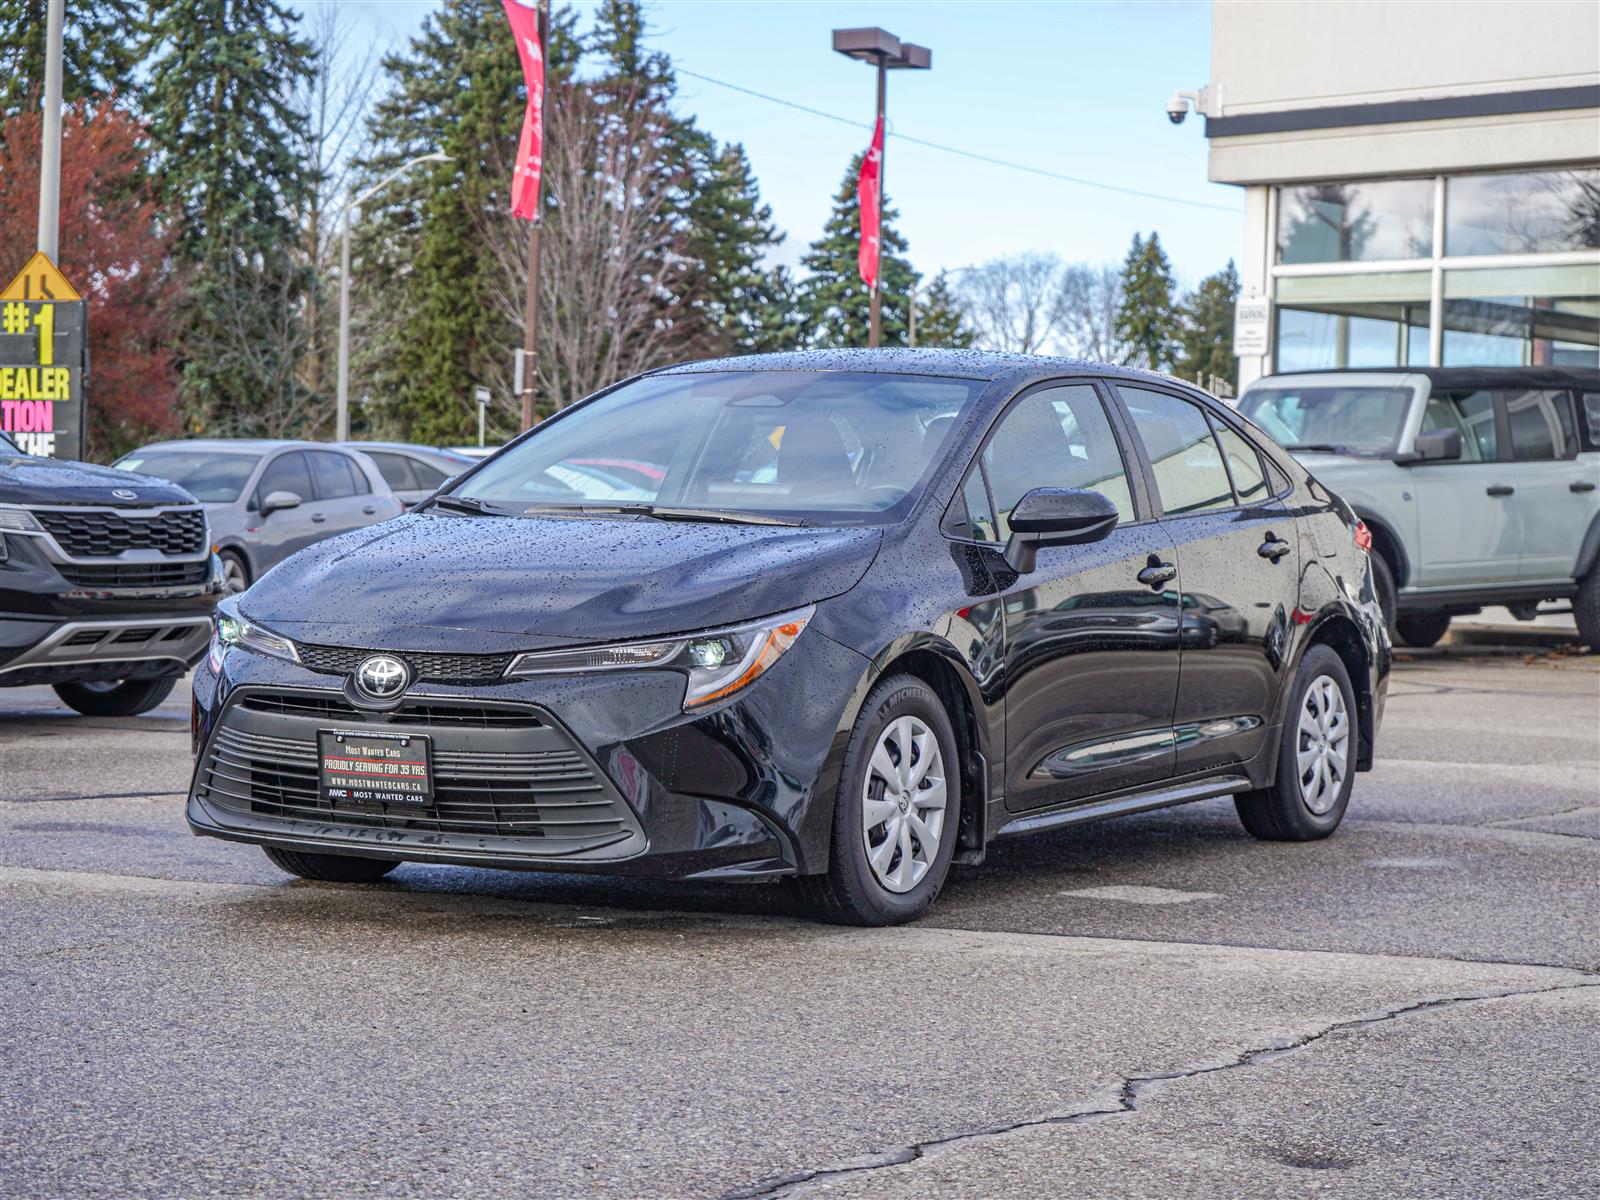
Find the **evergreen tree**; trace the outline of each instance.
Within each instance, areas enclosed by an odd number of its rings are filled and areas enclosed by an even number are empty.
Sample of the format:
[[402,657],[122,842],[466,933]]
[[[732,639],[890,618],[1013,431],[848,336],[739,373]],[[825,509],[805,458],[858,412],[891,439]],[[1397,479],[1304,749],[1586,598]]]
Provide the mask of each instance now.
[[762,256],[784,240],[772,221],[771,207],[763,202],[743,146],[735,143],[723,146],[696,176],[694,197],[689,208],[689,253],[697,261],[695,298],[701,331],[695,339],[695,352],[717,355],[750,350],[768,343],[770,332],[766,327],[776,307],[788,302],[786,277],[763,269]]
[[947,273],[942,270],[918,297],[917,332],[918,347],[941,348],[966,348],[973,345],[975,336],[961,304],[949,285]]
[[1158,235],[1153,232],[1147,242],[1135,234],[1122,270],[1122,295],[1117,317],[1117,330],[1120,340],[1129,347],[1130,363],[1154,370],[1164,370],[1173,363],[1178,326],[1174,300],[1174,282],[1170,264],[1159,243]]
[[298,218],[308,188],[306,166],[295,148],[304,142],[302,122],[290,99],[308,73],[309,46],[297,35],[295,16],[277,0],[168,0],[151,14],[147,102],[150,136],[157,153],[156,179],[168,206],[181,219],[175,253],[189,280],[181,342],[183,399],[198,423],[219,432],[287,432],[306,400],[296,379],[297,359],[304,342],[298,314],[305,279],[295,260]]
[[[122,110],[136,109],[135,67],[139,59],[140,16],[129,11],[132,5],[111,0],[74,0],[65,7],[63,25],[63,98],[68,106],[80,100],[98,101],[113,95],[123,101]],[[39,104],[42,98],[48,0],[0,0],[0,120]]]
[[1179,335],[1181,369],[1185,375],[1198,381],[1210,376],[1225,379],[1237,390],[1237,360],[1233,351],[1234,308],[1240,292],[1240,280],[1231,258],[1225,268],[1203,279],[1197,288],[1185,298],[1180,312],[1181,328]]
[[[821,236],[801,259],[809,275],[798,288],[799,312],[808,346],[834,348],[867,346],[870,328],[870,294],[858,270],[859,231],[857,185],[862,155],[854,156],[834,200],[833,209]],[[906,346],[909,290],[916,274],[904,255],[909,246],[893,225],[897,212],[889,206],[885,195],[880,236],[881,346]]]

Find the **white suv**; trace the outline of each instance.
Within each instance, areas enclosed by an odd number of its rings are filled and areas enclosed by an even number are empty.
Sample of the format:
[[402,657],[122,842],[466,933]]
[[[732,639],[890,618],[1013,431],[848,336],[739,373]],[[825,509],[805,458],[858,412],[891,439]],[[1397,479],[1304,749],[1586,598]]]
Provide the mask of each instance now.
[[1519,618],[1532,619],[1540,603],[1570,600],[1580,634],[1592,650],[1600,650],[1600,372],[1593,368],[1483,367],[1329,371],[1268,376],[1250,385],[1237,403],[1240,410],[1283,444],[1317,479],[1348,502],[1371,530],[1378,592],[1397,641],[1427,647],[1442,638],[1452,616],[1504,604]]

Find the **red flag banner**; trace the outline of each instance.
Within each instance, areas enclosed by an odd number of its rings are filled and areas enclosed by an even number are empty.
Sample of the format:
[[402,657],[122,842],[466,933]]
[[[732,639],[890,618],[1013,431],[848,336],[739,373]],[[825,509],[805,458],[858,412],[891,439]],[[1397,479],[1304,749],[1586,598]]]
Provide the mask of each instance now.
[[539,27],[538,10],[530,0],[503,0],[504,8],[514,34],[526,84],[527,101],[511,186],[511,211],[516,218],[538,220],[540,181],[542,166],[543,114],[545,67]]
[[858,266],[861,277],[870,290],[875,290],[878,284],[880,262],[881,170],[884,142],[883,121],[881,115],[876,124],[871,146],[862,163],[858,180],[858,201],[860,228],[860,241],[858,253]]

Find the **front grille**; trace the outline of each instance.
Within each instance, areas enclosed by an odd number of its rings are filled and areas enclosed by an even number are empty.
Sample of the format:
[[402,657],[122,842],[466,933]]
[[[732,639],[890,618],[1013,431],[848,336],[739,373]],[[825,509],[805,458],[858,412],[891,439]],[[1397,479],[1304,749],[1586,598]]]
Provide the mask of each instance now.
[[480,655],[367,650],[335,646],[295,643],[302,665],[315,672],[344,675],[352,673],[366,658],[376,653],[390,654],[408,662],[417,680],[424,682],[457,683],[485,683],[501,681],[514,655],[510,653]]
[[57,570],[68,582],[84,588],[167,587],[202,584],[208,579],[210,568],[206,559],[184,562],[126,563],[99,565],[59,564]]
[[205,537],[205,516],[200,508],[168,510],[152,517],[136,517],[102,509],[66,510],[33,510],[33,515],[67,552],[74,557],[110,557],[131,549],[155,549],[169,555],[195,554],[203,550]]
[[429,722],[444,708],[459,716],[472,708],[411,702],[382,725],[387,728],[430,729],[435,798],[427,805],[330,803],[320,796],[315,733],[333,716],[342,727],[377,724],[372,718],[337,700],[303,693],[254,692],[229,707],[210,742],[197,775],[197,795],[227,812],[333,827],[472,837],[507,837],[537,842],[527,848],[535,854],[565,854],[618,842],[638,831],[637,821],[611,785],[560,728],[523,709],[528,721],[521,727],[490,726],[491,732]]
[[[523,708],[442,701],[408,700],[393,711],[393,721],[410,726],[437,728],[524,729],[540,727],[544,724],[535,713]],[[261,693],[250,694],[238,703],[240,707],[255,712],[308,717],[343,722],[364,722],[372,719],[373,714],[357,708],[337,693]]]

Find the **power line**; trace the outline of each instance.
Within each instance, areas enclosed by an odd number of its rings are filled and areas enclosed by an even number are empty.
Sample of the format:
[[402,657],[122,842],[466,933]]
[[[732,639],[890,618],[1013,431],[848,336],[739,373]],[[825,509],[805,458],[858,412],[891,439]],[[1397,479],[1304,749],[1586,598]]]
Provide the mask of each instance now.
[[[891,128],[886,134],[905,142],[1037,176],[1086,187],[1163,202],[1241,215],[1243,209],[1115,185],[1007,160],[895,132]],[[865,128],[862,122],[692,71],[679,66],[676,73],[804,113],[859,128]]]

